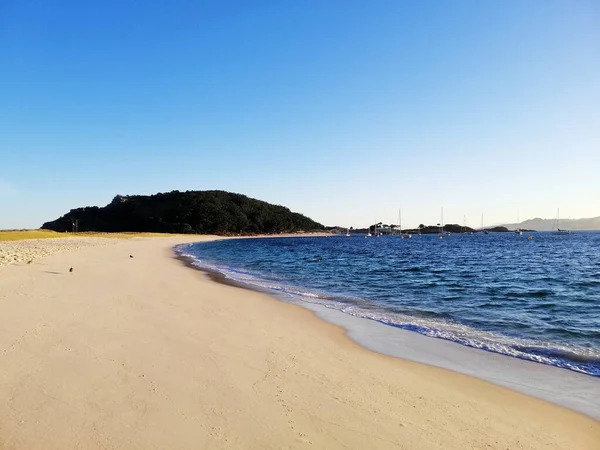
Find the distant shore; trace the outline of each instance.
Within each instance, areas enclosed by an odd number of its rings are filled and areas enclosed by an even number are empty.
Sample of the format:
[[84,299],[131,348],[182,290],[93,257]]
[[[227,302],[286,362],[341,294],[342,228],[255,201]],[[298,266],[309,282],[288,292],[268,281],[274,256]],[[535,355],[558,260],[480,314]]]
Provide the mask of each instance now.
[[0,396],[8,401],[0,403],[0,448],[29,449],[96,448],[306,448],[405,448],[409,449],[530,448],[595,449],[600,439],[600,423],[571,411],[458,373],[372,353],[351,342],[341,328],[323,322],[302,308],[279,302],[259,293],[219,284],[173,259],[172,246],[182,243],[216,239],[208,236],[123,239],[42,256],[30,263],[22,262],[0,266],[0,339],[4,344]]

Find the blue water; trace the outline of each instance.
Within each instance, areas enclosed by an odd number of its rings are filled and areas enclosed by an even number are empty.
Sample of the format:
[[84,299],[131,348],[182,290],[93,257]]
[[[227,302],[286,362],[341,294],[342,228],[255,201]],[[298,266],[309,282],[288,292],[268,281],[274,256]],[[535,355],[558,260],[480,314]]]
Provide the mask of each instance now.
[[180,253],[192,258],[197,267],[217,271],[233,281],[269,292],[280,298],[321,304],[354,315],[437,338],[450,340],[467,346],[560,367],[600,377],[600,232],[581,232],[568,235],[535,232],[532,240],[510,233],[445,236],[442,240],[433,235],[415,236],[411,239],[389,236],[365,238],[361,235],[350,236],[252,239],[238,239],[179,246]]

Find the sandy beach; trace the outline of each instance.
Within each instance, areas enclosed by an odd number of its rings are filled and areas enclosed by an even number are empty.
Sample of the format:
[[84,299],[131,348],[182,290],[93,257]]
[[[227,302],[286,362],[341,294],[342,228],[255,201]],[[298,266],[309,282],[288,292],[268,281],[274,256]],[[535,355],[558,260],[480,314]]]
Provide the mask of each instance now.
[[278,449],[301,448],[336,449],[552,449],[597,450],[600,445],[600,423],[572,411],[459,373],[369,352],[351,341],[342,329],[318,319],[308,310],[273,299],[263,294],[217,283],[203,273],[186,267],[173,255],[173,245],[213,238],[188,237],[66,240],[58,239],[0,244],[0,310],[0,449]]

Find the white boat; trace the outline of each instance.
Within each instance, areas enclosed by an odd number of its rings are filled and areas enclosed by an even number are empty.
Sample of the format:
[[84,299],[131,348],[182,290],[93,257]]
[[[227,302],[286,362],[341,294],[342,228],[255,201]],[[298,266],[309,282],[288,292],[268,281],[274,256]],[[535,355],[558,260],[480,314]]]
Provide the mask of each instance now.
[[556,226],[557,230],[553,232],[556,234],[569,234],[570,232],[570,230],[566,229],[561,229],[560,226],[560,211],[558,208],[557,211]]
[[[515,229],[514,233],[518,235],[522,235],[523,234],[522,229],[521,231],[518,227],[517,229]],[[520,223],[519,220],[519,210],[517,210],[517,224]]]
[[402,231],[402,220],[401,209],[399,209],[399,232],[402,239],[407,238],[412,238],[412,234],[409,233],[405,234]]
[[412,235],[410,234],[404,234],[402,230],[402,220],[401,209],[399,209],[399,231],[401,238],[401,239],[408,238],[412,238]]
[[441,211],[441,230],[442,234],[444,234],[448,236],[451,234],[450,231],[444,231],[445,223],[444,225],[443,208],[442,206]]
[[345,236],[347,237],[350,237],[349,229],[348,227],[347,232]]

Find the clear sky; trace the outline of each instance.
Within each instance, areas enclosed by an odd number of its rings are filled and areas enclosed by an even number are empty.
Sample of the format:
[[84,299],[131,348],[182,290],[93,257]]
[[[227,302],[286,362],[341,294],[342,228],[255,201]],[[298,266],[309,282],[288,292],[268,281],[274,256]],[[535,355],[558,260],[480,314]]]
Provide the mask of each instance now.
[[600,4],[597,0],[407,1],[209,1],[155,0],[144,1],[6,0],[0,2],[0,228],[37,227],[79,206],[105,205],[117,194],[148,194],[170,190],[222,189],[285,205],[327,225],[362,226],[375,221],[395,222],[401,205],[405,226],[439,222],[440,207],[444,205],[445,221],[478,225],[482,211],[488,223],[512,222],[537,216],[552,218],[559,206],[562,218],[600,216]]

